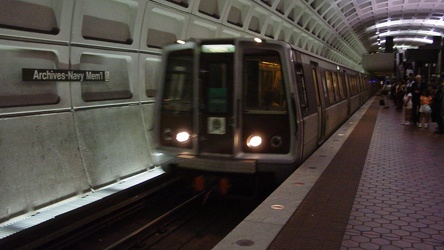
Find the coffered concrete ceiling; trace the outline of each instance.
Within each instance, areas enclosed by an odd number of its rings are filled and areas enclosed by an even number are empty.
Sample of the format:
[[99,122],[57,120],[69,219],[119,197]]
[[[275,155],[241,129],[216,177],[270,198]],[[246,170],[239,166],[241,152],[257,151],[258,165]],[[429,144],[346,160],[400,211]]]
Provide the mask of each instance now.
[[[387,37],[393,37],[393,48],[402,51],[433,43],[433,37],[442,37],[444,32],[444,0],[253,0],[260,5],[281,16],[284,20],[288,21],[299,31],[294,37],[300,37],[302,33],[303,39],[310,42],[301,42],[301,38],[296,38],[295,45],[350,66],[361,64],[362,55],[385,51]],[[230,0],[237,2],[243,2],[247,0]],[[221,0],[208,0],[212,2]]]
[[444,28],[444,1],[434,0],[326,0],[305,0],[311,9],[353,47],[359,51],[363,49],[368,53],[377,52],[385,47],[385,38],[392,35],[394,39],[394,47],[401,49],[416,48],[421,45],[430,44],[433,42],[433,36],[443,36]]

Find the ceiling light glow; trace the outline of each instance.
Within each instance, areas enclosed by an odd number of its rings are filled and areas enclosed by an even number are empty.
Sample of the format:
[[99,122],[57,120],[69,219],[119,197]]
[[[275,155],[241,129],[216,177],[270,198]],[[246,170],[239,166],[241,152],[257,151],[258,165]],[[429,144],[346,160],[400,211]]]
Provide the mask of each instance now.
[[377,37],[376,35],[371,37],[370,39],[376,39],[376,40],[381,37],[392,36],[403,36],[407,35],[414,36],[418,35],[433,36],[442,36],[442,34],[441,33],[427,30],[399,30],[395,31],[389,31],[381,33]]
[[[418,43],[433,44],[433,40],[424,38],[394,38],[393,41],[396,42],[414,42]],[[380,45],[378,44],[380,43],[376,42],[371,45]],[[380,44],[385,43],[385,41],[381,41]]]
[[371,26],[366,29],[366,32],[370,32],[376,29],[377,30],[381,28],[386,28],[404,26],[411,26],[413,25],[425,27],[431,27],[444,28],[444,21],[442,20],[419,19],[418,19],[410,19],[406,20],[399,20],[382,22]]

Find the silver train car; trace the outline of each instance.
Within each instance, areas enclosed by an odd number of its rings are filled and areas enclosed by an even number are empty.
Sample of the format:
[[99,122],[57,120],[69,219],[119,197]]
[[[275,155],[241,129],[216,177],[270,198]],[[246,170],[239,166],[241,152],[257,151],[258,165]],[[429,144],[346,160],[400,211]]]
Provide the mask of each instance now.
[[155,111],[155,137],[157,153],[164,157],[171,166],[183,169],[201,170],[207,172],[252,174],[262,172],[272,173],[278,181],[282,181],[319,147],[340,125],[367,100],[373,95],[375,89],[364,74],[343,67],[312,54],[299,50],[285,42],[243,38],[193,41],[165,46],[163,53],[163,69]]

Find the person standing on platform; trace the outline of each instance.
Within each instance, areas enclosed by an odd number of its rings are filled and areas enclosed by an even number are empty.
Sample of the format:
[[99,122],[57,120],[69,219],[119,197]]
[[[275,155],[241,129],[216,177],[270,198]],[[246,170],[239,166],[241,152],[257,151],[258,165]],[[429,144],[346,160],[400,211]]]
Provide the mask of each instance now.
[[396,102],[395,98],[396,94],[396,89],[399,84],[399,82],[393,82],[392,81],[391,86],[389,94],[390,92],[390,98],[393,102],[393,103],[395,106],[396,108]]
[[384,106],[385,108],[389,108],[389,98],[390,94],[391,84],[389,80],[386,80],[381,93],[383,97],[384,102]]
[[404,122],[400,123],[403,125],[407,125],[406,126],[413,124],[411,122],[412,116],[411,118],[412,104],[412,96],[411,89],[412,88],[408,87],[405,94],[403,98],[404,108]]
[[414,74],[412,68],[410,67],[408,67],[406,71],[406,76],[407,80],[408,80],[410,76]]
[[414,125],[419,123],[419,116],[420,98],[422,86],[422,77],[419,75],[417,75],[414,80],[411,84],[412,104],[412,122]]
[[395,97],[396,109],[398,111],[402,111],[403,103],[403,98],[405,94],[405,85],[403,81],[400,81],[396,87],[395,93]]
[[444,134],[444,80],[441,85],[442,86],[439,86],[433,97],[432,102],[432,107],[431,105],[432,111],[432,120],[438,123],[438,129],[433,133],[440,134]]
[[[423,93],[420,97],[419,119],[418,126],[418,127],[422,128],[420,127],[428,128],[430,119],[431,108],[430,106],[432,101],[432,97],[428,89],[424,89],[423,92]],[[422,122],[424,119],[424,125]]]

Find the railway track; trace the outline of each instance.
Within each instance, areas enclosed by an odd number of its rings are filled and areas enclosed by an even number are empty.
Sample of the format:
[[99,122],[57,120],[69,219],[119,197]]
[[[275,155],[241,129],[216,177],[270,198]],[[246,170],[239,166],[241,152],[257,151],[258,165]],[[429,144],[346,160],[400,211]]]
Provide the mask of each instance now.
[[144,183],[138,185],[109,196],[64,214],[55,217],[38,225],[28,228],[5,238],[0,241],[0,249],[53,249],[60,248],[85,237],[104,228],[111,223],[118,221],[145,208],[149,201],[155,201],[158,196],[163,192],[175,189],[175,187],[182,185],[183,180],[169,174],[164,174]]
[[204,189],[196,191],[190,183],[191,176],[179,177],[168,173],[160,177],[141,184],[68,213],[58,216],[51,220],[13,235],[0,241],[0,249],[197,249],[210,249],[214,246],[241,221],[267,196],[269,191],[253,197],[235,196],[228,197],[219,193],[219,183],[217,178],[211,178]]
[[168,191],[162,191],[154,201],[152,196],[146,207],[126,217],[112,222],[102,229],[62,247],[72,249],[211,249],[263,200],[264,196],[257,196],[253,199],[230,198],[219,194],[217,185],[211,186],[199,192],[195,192],[187,186],[187,182],[182,183],[186,186],[176,186]]

